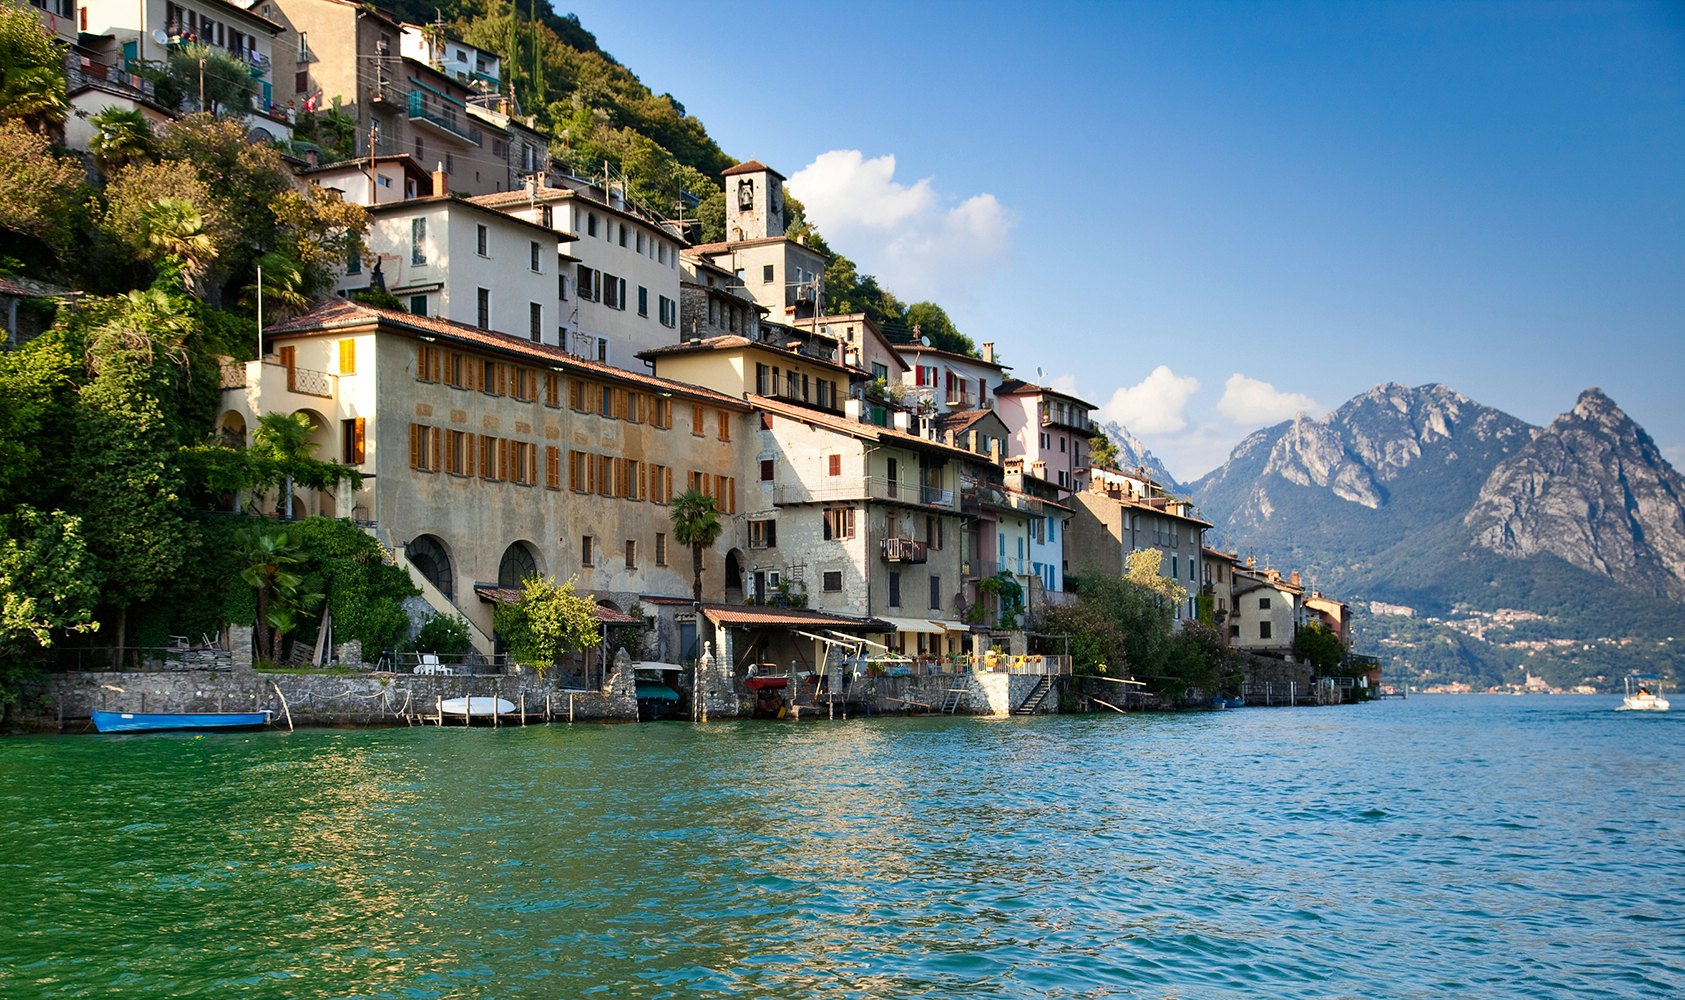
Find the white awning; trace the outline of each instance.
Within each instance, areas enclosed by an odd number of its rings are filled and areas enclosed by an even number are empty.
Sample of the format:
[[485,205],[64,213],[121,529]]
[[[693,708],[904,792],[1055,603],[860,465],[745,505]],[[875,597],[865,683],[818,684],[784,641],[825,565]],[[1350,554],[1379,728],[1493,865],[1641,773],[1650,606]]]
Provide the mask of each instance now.
[[933,621],[933,624],[941,627],[946,631],[952,633],[971,633],[971,626],[963,622],[941,621]]
[[941,625],[926,619],[900,618],[878,615],[877,618],[894,626],[898,632],[907,633],[942,634],[945,630]]

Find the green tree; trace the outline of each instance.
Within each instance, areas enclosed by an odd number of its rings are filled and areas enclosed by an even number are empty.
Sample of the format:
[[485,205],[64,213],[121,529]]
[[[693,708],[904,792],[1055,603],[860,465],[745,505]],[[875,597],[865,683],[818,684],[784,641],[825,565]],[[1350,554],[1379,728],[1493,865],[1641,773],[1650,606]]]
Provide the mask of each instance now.
[[1321,622],[1312,621],[1299,628],[1292,644],[1294,658],[1309,663],[1319,674],[1333,671],[1345,659],[1346,647],[1337,634]]
[[1196,692],[1209,696],[1223,689],[1232,689],[1239,684],[1238,672],[1230,666],[1231,654],[1216,627],[1200,622],[1185,622],[1171,639],[1165,663],[1155,676],[1148,678],[1152,689],[1175,700],[1181,700]]
[[970,338],[959,332],[946,312],[940,306],[930,302],[919,302],[908,305],[904,318],[905,323],[917,330],[919,336],[929,338],[932,347],[953,353],[976,357],[980,356],[977,347]]
[[512,603],[498,605],[494,611],[494,628],[508,646],[510,654],[517,662],[533,666],[543,677],[562,655],[592,648],[600,641],[601,631],[592,598],[575,595],[575,577],[558,586],[552,578],[531,577],[524,581],[521,598]]
[[57,45],[33,11],[22,5],[0,4],[0,118],[19,121],[32,130],[43,133],[63,123],[68,109],[63,61]]
[[[99,583],[81,535],[81,518],[61,511],[41,512],[25,506],[9,517],[0,518],[0,661],[10,660],[21,650],[32,646],[44,648],[52,644],[54,631],[77,632],[94,631],[98,626],[93,617],[99,598]],[[4,700],[4,689],[0,686],[0,700]]]
[[413,642],[415,651],[454,656],[464,655],[472,648],[466,620],[459,615],[432,614],[424,621]]
[[150,160],[155,154],[156,139],[149,120],[137,110],[108,106],[88,119],[95,131],[89,142],[89,150],[102,171],[109,176],[118,169]]
[[693,554],[693,601],[699,605],[702,599],[703,550],[712,546],[723,531],[723,526],[719,519],[715,500],[695,489],[690,489],[672,498],[670,514],[674,527],[674,537],[679,544],[690,546]]
[[258,86],[245,63],[220,47],[194,42],[189,42],[176,47],[167,58],[166,72],[181,93],[191,99],[197,111],[208,111],[216,108],[231,114],[239,114],[249,111]]
[[1103,434],[1092,437],[1089,441],[1091,464],[1097,467],[1116,469],[1120,456],[1116,445],[1109,436]]
[[296,622],[293,596],[304,590],[305,578],[299,569],[305,560],[305,554],[298,540],[286,530],[270,530],[255,526],[242,532],[236,537],[241,565],[240,576],[256,593],[257,615],[255,623],[257,649],[272,660],[279,660],[281,640]]
[[252,452],[270,473],[265,479],[275,483],[277,476],[282,492],[280,505],[283,517],[290,521],[293,517],[293,499],[296,475],[302,470],[308,469],[316,444],[311,440],[315,428],[309,417],[302,413],[270,413],[260,416],[253,437]]
[[[83,203],[89,194],[82,166],[73,158],[56,154],[47,138],[27,128],[23,123],[0,116],[0,236],[11,235],[0,247],[27,259],[54,258],[65,262],[74,244]],[[33,13],[23,15],[33,20]]]

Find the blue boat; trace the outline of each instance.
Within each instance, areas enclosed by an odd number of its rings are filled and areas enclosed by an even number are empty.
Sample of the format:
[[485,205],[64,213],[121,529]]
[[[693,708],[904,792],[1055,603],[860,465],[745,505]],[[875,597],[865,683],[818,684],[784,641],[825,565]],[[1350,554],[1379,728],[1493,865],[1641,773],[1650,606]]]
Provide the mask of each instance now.
[[186,730],[212,730],[258,728],[269,725],[272,712],[268,710],[246,713],[136,713],[93,711],[91,717],[96,730],[102,733]]

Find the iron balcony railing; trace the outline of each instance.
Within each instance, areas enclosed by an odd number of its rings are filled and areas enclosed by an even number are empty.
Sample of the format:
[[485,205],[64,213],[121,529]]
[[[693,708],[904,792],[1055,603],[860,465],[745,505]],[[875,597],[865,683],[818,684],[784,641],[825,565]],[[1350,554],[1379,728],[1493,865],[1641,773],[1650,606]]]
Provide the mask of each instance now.
[[412,120],[425,121],[460,138],[477,146],[481,144],[483,134],[476,128],[464,124],[453,115],[449,116],[439,114],[428,109],[423,91],[411,90],[408,96],[408,117]]
[[884,538],[881,543],[881,550],[885,560],[894,563],[925,563],[928,558],[928,551],[924,542],[908,538]]

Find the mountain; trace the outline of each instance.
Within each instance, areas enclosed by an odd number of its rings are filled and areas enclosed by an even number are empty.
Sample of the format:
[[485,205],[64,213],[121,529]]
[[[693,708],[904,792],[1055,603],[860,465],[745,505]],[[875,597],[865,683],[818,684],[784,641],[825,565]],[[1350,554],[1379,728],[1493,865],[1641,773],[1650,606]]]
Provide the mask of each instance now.
[[[1218,524],[1213,539],[1280,569],[1299,569],[1315,586],[1361,606],[1371,601],[1406,607],[1423,617],[1411,620],[1376,617],[1359,623],[1367,640],[1413,662],[1421,674],[1493,680],[1522,668],[1573,684],[1611,657],[1585,654],[1586,643],[1640,639],[1662,643],[1677,630],[1685,599],[1685,480],[1662,457],[1653,440],[1600,390],[1588,389],[1569,412],[1540,429],[1439,384],[1410,388],[1390,383],[1374,387],[1322,418],[1302,417],[1253,433],[1236,447],[1224,465],[1187,487],[1207,518]],[[1685,664],[1685,649],[1655,654]]]
[[1172,491],[1179,491],[1183,489],[1158,458],[1137,438],[1116,421],[1096,421],[1093,426],[1108,438],[1116,446],[1118,453],[1118,463],[1120,471],[1144,469],[1152,480]]
[[1668,464],[1649,435],[1595,387],[1582,394],[1575,406],[1491,472],[1464,521],[1476,545],[1512,559],[1548,554],[1642,592],[1685,602],[1685,479]]

